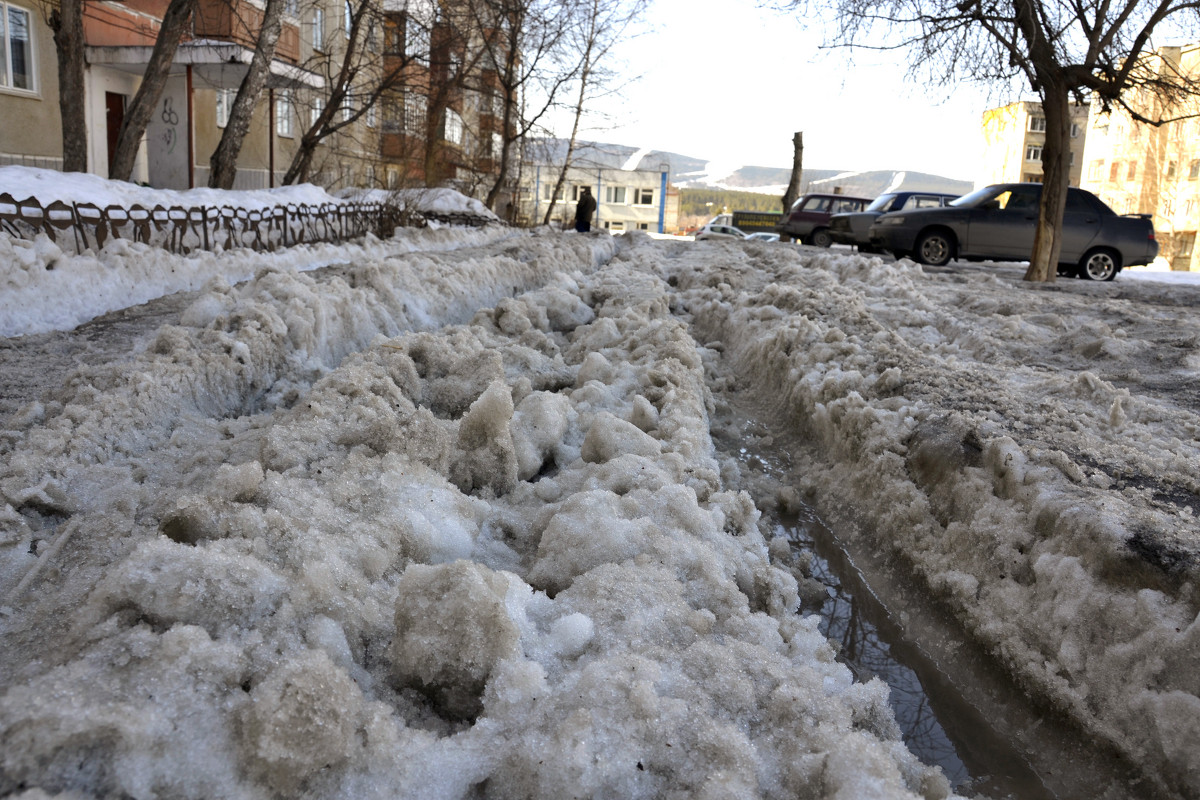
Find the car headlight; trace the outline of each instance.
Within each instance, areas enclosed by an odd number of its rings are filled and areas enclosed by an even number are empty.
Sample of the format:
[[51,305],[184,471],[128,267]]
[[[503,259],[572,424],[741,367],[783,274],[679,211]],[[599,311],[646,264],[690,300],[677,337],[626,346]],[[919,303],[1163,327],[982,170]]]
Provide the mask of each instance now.
[[899,225],[905,222],[905,216],[896,216],[888,215],[880,218],[879,223],[885,225]]

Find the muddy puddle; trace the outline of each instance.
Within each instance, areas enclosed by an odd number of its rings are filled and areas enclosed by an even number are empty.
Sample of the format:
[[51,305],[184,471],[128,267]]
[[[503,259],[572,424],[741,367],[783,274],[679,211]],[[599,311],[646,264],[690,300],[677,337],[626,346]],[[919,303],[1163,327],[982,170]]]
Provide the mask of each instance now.
[[721,452],[738,460],[743,483],[763,511],[763,529],[769,538],[784,536],[790,544],[793,571],[802,581],[803,614],[820,614],[822,630],[838,649],[838,658],[863,682],[877,676],[890,686],[890,701],[907,746],[924,762],[941,767],[957,793],[965,797],[1024,800],[1147,798],[1151,796],[1109,752],[1098,752],[1072,725],[1035,706],[984,652],[966,638],[945,609],[923,595],[913,581],[872,560],[870,554],[852,554],[813,508],[795,501],[777,502],[795,481],[787,448],[770,433],[771,427],[746,416],[743,408],[737,421],[714,426],[714,440]]

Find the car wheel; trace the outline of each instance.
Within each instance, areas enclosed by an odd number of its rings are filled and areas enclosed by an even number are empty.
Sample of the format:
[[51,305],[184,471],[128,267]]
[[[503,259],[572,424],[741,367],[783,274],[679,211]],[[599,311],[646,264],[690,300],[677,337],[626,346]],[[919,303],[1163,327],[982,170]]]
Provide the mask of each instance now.
[[1079,264],[1078,275],[1082,278],[1097,281],[1112,281],[1121,268],[1119,256],[1116,252],[1105,248],[1097,248],[1087,252]]
[[952,235],[945,231],[935,230],[924,234],[918,239],[915,252],[917,260],[923,264],[940,267],[948,263],[954,257],[955,243]]
[[818,229],[813,231],[810,237],[810,243],[815,246],[826,248],[830,247],[832,240],[830,232],[826,229]]

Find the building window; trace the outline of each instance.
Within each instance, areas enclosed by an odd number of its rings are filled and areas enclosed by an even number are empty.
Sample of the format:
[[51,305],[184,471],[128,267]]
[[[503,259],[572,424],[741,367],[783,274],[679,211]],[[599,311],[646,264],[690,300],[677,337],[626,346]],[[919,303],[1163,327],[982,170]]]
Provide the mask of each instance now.
[[396,189],[399,184],[399,173],[397,169],[389,168],[387,171],[387,189]]
[[451,109],[447,109],[446,114],[444,130],[444,139],[449,142],[460,146],[464,144],[464,125],[461,116],[456,112]]
[[341,107],[341,116],[343,122],[350,122],[353,113],[352,100],[351,95],[348,93],[344,95]]
[[1194,160],[1190,162],[1188,180],[1196,180],[1200,175],[1200,160]]
[[606,188],[606,197],[605,202],[612,204],[626,204],[626,187],[622,186],[610,186]]
[[353,25],[353,9],[350,0],[346,0],[344,8],[344,16],[343,25],[344,33],[347,38],[351,36]]
[[34,91],[36,87],[34,79],[34,64],[30,11],[0,2],[0,74],[0,87],[12,89]]
[[1128,165],[1127,180],[1132,181],[1136,179],[1136,162],[1131,161]]
[[373,104],[368,106],[366,116],[367,126],[370,128],[375,128],[377,123],[377,117],[376,106]]
[[1115,181],[1118,179],[1120,162],[1115,160],[1110,166],[1108,181]]
[[1045,117],[1037,116],[1030,116],[1029,121],[1029,131],[1034,132],[1045,132],[1046,128],[1046,121]]
[[388,14],[384,20],[384,53],[391,55],[400,55],[402,52],[403,40],[403,17],[397,14]]
[[299,0],[285,0],[285,9],[284,7],[285,14],[295,17],[298,15],[299,9]]
[[1177,161],[1169,161],[1167,169],[1166,176],[1168,179],[1172,179],[1176,177],[1177,173]]
[[411,93],[406,96],[404,106],[404,131],[410,135],[423,135],[425,131],[427,111],[427,100],[423,95]]
[[227,125],[230,113],[236,94],[236,90],[231,88],[223,88],[216,91],[216,123],[219,128],[223,128]]
[[429,31],[411,16],[407,16],[405,24],[405,34],[404,53],[411,58],[421,62],[427,61],[429,55],[430,45]]
[[1042,157],[1043,146],[1039,144],[1031,144],[1027,146],[1026,157],[1025,157],[1027,161],[1040,161]]
[[563,192],[560,190],[555,198],[553,195],[555,185],[547,183],[542,186],[542,199],[547,201],[554,199],[561,201],[563,200]]
[[503,139],[499,132],[493,132],[491,135],[491,155],[493,159],[497,160],[503,157]]
[[1186,257],[1190,258],[1194,250],[1195,232],[1185,232],[1179,234],[1179,248],[1177,256]]
[[634,189],[634,205],[653,205],[653,190],[648,188]]
[[281,90],[276,94],[275,103],[275,123],[277,136],[291,138],[293,134],[292,127],[293,107],[292,96],[290,90]]
[[1070,133],[1071,138],[1078,138],[1081,132],[1081,129],[1079,125],[1075,123],[1072,123]]
[[638,224],[638,228],[639,230],[648,231],[649,229],[649,223],[644,223],[644,222]]
[[318,7],[314,12],[313,26],[312,31],[312,48],[319,51],[324,50],[324,9]]
[[368,165],[366,171],[367,185],[370,187],[374,187],[376,180],[376,170],[374,165]]
[[1026,183],[1038,183],[1042,182],[1042,175],[1035,173],[1025,173],[1023,176],[1022,181]]
[[1094,181],[1100,180],[1103,173],[1103,168],[1105,163],[1103,159],[1092,162],[1089,178]]
[[1189,198],[1185,202],[1184,213],[1189,219],[1196,209],[1196,202],[1195,198]]
[[312,108],[310,114],[310,127],[316,125],[325,108],[325,102],[323,98],[318,97],[313,100]]

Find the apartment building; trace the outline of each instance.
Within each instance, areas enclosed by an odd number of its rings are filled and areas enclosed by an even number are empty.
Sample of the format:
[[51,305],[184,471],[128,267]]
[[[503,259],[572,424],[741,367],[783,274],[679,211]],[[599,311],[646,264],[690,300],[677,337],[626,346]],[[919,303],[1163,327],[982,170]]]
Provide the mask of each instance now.
[[592,221],[593,228],[607,231],[615,235],[631,231],[674,233],[678,231],[679,193],[669,182],[670,167],[668,163],[623,164],[619,157],[586,146],[574,160],[556,197],[554,191],[562,166],[562,154],[528,159],[521,169],[519,192],[520,200],[516,222],[525,225],[540,225],[550,210],[551,224],[569,229],[574,219],[576,207],[583,186],[590,187],[598,206]]
[[[1082,186],[1097,194],[1118,213],[1152,214],[1161,257],[1167,259],[1173,270],[1200,270],[1194,244],[1200,221],[1200,117],[1200,100],[1192,99],[1165,108],[1161,98],[1149,92],[1137,92],[1128,96],[1129,102],[1147,119],[1175,119],[1157,127],[1135,121],[1125,110],[1102,111],[1097,101],[1093,106],[1084,157],[1086,168]],[[1200,76],[1200,43],[1186,46],[1159,48],[1146,65],[1160,75],[1179,76],[1190,83]]]
[[[1041,182],[1043,173],[1041,160],[1045,142],[1046,120],[1039,101],[1022,101],[985,111],[982,118],[982,130],[984,149],[981,171],[976,181],[977,186],[1010,182]],[[1070,185],[1079,187],[1083,166],[1083,154],[1087,130],[1088,105],[1072,103]]]
[[[502,138],[498,75],[481,67],[479,33],[445,0],[380,5],[376,0],[286,0],[283,27],[267,83],[240,154],[235,189],[255,189],[280,185],[300,148],[301,137],[324,116],[326,132],[308,165],[305,180],[330,188],[452,184],[469,192],[495,175]],[[169,79],[144,138],[131,179],[161,188],[186,189],[207,184],[210,158],[220,140],[236,94],[249,65],[261,25],[264,5],[256,0],[200,0],[191,31],[177,51]],[[30,0],[0,0],[3,24],[0,30],[0,163],[62,168],[56,46],[40,5]],[[93,0],[84,4],[86,125],[89,133],[88,171],[107,176],[125,110],[141,82],[168,0]]]

